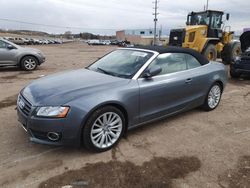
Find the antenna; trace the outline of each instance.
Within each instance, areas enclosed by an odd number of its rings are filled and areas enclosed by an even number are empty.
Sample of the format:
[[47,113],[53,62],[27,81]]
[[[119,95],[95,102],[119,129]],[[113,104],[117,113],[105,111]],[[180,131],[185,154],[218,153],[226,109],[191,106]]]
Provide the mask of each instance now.
[[156,4],[154,6],[154,14],[153,12],[154,18],[154,36],[153,45],[156,45],[156,38],[157,32],[156,34],[157,30],[156,32],[157,28],[157,24],[158,18],[157,17],[159,13],[158,12],[158,6],[159,0],[156,0],[152,3]]
[[207,0],[206,9],[207,10],[208,10],[209,4],[209,0]]

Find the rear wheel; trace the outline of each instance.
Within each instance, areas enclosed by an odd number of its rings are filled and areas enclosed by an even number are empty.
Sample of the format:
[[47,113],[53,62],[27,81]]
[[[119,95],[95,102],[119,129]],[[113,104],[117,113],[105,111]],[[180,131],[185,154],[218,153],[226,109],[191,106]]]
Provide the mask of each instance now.
[[217,51],[215,47],[216,46],[212,44],[208,44],[208,45],[205,49],[203,53],[204,56],[210,61],[215,61],[217,58]]
[[234,42],[230,43],[226,45],[225,46],[222,52],[222,58],[223,62],[227,64],[231,64],[232,62],[235,58],[235,57],[240,55],[241,51],[241,47],[239,42]]
[[214,110],[219,104],[221,98],[222,90],[222,86],[221,88],[220,84],[216,83],[212,85],[209,91],[202,107],[203,107],[204,110],[209,111]]
[[117,144],[121,137],[124,131],[125,125],[125,119],[123,113],[118,109],[112,106],[107,106],[99,109],[94,112],[90,117],[86,123],[83,130],[83,141],[84,145],[87,149],[92,150],[98,152],[102,152],[110,149],[116,144]]
[[35,57],[31,56],[28,56],[24,57],[21,61],[21,68],[26,71],[31,71],[36,69],[38,64],[38,61]]

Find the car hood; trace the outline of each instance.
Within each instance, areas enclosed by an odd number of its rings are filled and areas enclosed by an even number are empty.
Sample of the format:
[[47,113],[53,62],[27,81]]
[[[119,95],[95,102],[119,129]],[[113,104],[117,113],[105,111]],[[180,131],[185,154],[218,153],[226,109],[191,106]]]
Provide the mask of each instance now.
[[92,71],[85,69],[79,69],[81,70],[76,70],[68,72],[59,73],[39,79],[34,81],[29,85],[23,89],[22,94],[25,98],[35,106],[49,106],[62,105],[67,103],[79,97],[96,94],[96,93],[100,92],[127,84],[131,80],[111,76],[97,72]]
[[240,37],[241,46],[242,52],[245,52],[250,46],[250,31],[247,31],[243,33]]

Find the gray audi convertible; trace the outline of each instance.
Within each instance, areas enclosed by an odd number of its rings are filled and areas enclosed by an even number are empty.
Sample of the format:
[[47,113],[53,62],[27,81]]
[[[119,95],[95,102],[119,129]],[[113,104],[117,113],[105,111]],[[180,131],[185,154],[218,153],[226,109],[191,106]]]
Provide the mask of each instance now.
[[198,107],[202,107],[207,111],[214,110],[218,105],[220,101],[222,93],[227,81],[227,73],[224,65],[220,63],[210,62],[197,52],[189,49],[174,47],[169,48],[159,47],[142,47],[138,48],[123,48],[112,51],[86,68],[72,71],[59,73],[36,80],[20,91],[17,102],[17,109],[18,119],[21,123],[23,128],[28,132],[31,141],[43,144],[84,146],[88,149],[93,150],[98,152],[105,151],[117,144],[119,140],[128,130],[150,122]]

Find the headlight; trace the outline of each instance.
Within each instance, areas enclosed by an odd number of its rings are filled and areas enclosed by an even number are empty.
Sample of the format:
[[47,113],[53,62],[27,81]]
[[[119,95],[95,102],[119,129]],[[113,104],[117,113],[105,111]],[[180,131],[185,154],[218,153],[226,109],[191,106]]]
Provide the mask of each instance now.
[[39,52],[37,53],[38,55],[43,57],[44,56],[43,53]]
[[237,56],[233,59],[232,64],[237,64],[241,61],[241,57],[239,56]]
[[240,56],[236,56],[234,60],[236,61],[240,61],[241,59],[241,57]]
[[49,117],[62,118],[66,117],[69,110],[69,107],[55,107],[49,106],[47,107],[40,107],[38,110],[36,115],[40,117]]

